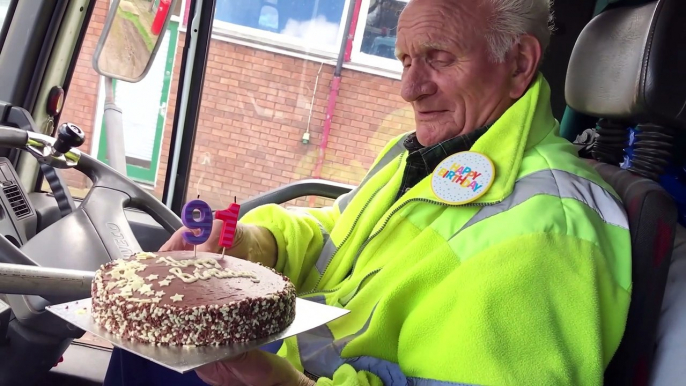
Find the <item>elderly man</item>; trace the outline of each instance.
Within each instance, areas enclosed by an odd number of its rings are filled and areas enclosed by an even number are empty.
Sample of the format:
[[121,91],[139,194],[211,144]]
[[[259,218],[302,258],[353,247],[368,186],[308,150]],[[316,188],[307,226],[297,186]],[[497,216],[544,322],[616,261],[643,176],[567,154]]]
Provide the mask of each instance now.
[[[623,335],[630,299],[630,239],[624,212],[608,186],[577,157],[572,146],[560,137],[549,104],[549,86],[537,70],[549,39],[549,0],[412,0],[399,20],[396,53],[404,67],[401,94],[415,110],[416,132],[396,138],[385,147],[359,187],[338,199],[332,207],[291,212],[273,204],[247,213],[238,229],[236,246],[229,254],[276,268],[292,279],[302,297],[350,310],[350,314],[319,329],[286,340],[277,356],[259,350],[197,370],[200,377],[211,385],[425,385],[478,384],[499,385],[602,384],[603,374]],[[179,230],[162,250],[186,249]],[[215,249],[218,227],[203,250]]]

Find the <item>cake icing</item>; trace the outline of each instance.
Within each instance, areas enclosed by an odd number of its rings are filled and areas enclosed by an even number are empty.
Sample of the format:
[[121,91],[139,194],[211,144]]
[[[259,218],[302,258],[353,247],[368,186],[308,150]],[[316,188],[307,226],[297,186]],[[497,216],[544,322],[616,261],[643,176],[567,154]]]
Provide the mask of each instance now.
[[92,316],[98,324],[114,335],[135,341],[165,345],[216,345],[250,341],[280,332],[291,324],[295,316],[295,289],[289,279],[269,268],[247,261],[211,253],[196,253],[189,251],[157,253],[139,253],[129,258],[117,260],[104,265],[96,273],[92,286]]

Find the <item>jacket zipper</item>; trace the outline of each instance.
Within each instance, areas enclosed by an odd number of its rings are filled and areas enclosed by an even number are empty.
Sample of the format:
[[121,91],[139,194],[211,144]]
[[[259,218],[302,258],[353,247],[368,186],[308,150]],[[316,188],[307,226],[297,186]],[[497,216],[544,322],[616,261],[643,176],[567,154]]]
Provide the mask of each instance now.
[[353,230],[359,219],[366,208],[380,190],[380,187],[372,196],[363,207],[354,222],[348,233],[343,240],[339,246],[335,248],[326,266],[315,285],[312,291],[300,295],[304,296],[316,293],[315,292],[319,293],[327,293],[334,292],[338,289],[324,290],[318,291],[316,290],[320,283],[326,271],[333,260],[335,256],[340,249],[349,238],[353,232]]
[[354,290],[344,297],[338,300],[341,305],[345,307],[355,296],[363,285],[367,279],[368,279],[382,270],[382,268],[378,268],[374,270],[365,275],[359,283]]
[[[383,186],[377,189],[365,204],[362,209],[358,214],[353,223],[348,233],[343,240],[339,246],[335,248],[333,253],[330,258],[325,268],[321,274],[312,291],[299,295],[302,296],[306,296],[311,294],[320,293],[328,293],[335,292],[338,288],[329,290],[325,290],[317,291],[317,287],[318,287],[326,271],[337,253],[342,247],[352,234],[355,226],[359,220],[363,213],[371,202],[383,187]],[[402,165],[402,160],[404,159],[405,153],[401,153],[398,164],[396,170]]]
[[390,218],[409,203],[412,202],[423,202],[445,206],[454,207],[458,206],[469,207],[483,207],[497,204],[502,201],[497,201],[489,203],[472,203],[457,205],[453,205],[433,200],[422,198],[414,198],[406,201],[402,204],[394,209],[386,218],[383,223],[381,227],[375,232],[361,245],[356,254],[353,262],[353,266],[349,275],[351,277],[354,272],[356,265],[356,263],[364,248],[379,234],[384,230],[390,220]]
[[337,287],[331,289],[325,290],[320,290],[318,291],[314,290],[304,293],[299,294],[298,297],[300,297],[306,299],[305,297],[311,295],[327,294],[335,292],[339,290],[341,286],[337,286]]
[[[369,278],[382,270],[382,268],[378,268],[373,271],[369,272],[360,282],[352,292],[348,295],[350,298],[346,300],[345,297],[338,300],[342,306],[345,306],[354,296],[359,290],[359,289],[364,283]],[[340,285],[332,289],[319,291],[315,294],[327,294],[332,293],[337,291],[341,288],[343,283]],[[315,293],[309,292],[304,294],[299,295],[300,297],[310,295]]]

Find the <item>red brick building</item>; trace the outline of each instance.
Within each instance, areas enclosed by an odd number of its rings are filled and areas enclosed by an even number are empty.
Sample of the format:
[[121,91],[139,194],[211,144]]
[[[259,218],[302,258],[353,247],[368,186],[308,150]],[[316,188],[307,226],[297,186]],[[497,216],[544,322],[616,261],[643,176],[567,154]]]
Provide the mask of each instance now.
[[[246,38],[244,33],[222,30],[228,24],[220,19],[220,7],[239,6],[227,1],[219,0],[203,90],[202,110],[197,130],[189,192],[189,197],[199,196],[216,208],[226,206],[236,196],[241,201],[295,180],[316,177],[352,184],[359,182],[381,148],[394,136],[413,129],[412,110],[399,96],[398,68],[382,68],[392,61],[384,58],[370,65],[375,59],[364,61],[365,53],[358,49],[360,59],[356,64],[356,56],[344,66],[340,88],[332,117],[328,142],[320,176],[314,175],[325,123],[335,62],[336,52],[318,56],[291,48],[287,41],[283,46],[261,38],[265,31],[257,30],[258,37]],[[75,122],[86,131],[88,138],[82,149],[103,158],[101,77],[92,68],[92,57],[106,17],[108,0],[98,0],[70,87],[61,120]],[[178,86],[182,50],[185,40],[183,17],[185,3],[180,6],[174,19],[179,26],[174,46],[168,52],[171,74],[166,74],[168,93],[158,135],[149,166],[156,177],[140,182],[160,197],[164,186]],[[355,40],[363,32],[367,40],[374,0],[341,0],[343,9],[359,4]],[[277,0],[267,0],[260,11],[260,23],[274,13],[268,7],[276,8]],[[70,185],[76,189],[86,188],[86,181],[79,174],[68,174]],[[290,30],[295,16],[291,16],[283,31]],[[380,39],[387,42],[389,33],[385,30]],[[136,141],[128,132],[127,145]],[[308,132],[309,143],[302,142]]]

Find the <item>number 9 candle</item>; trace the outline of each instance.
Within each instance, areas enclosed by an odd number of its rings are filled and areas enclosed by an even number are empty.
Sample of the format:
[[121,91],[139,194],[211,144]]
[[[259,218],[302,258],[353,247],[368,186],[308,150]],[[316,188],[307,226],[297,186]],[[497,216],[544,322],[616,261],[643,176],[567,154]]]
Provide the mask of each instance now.
[[[202,200],[196,199],[185,204],[182,210],[182,218],[183,225],[192,230],[197,229],[201,231],[197,235],[191,231],[184,232],[182,235],[186,242],[195,246],[206,242],[211,234],[213,220],[210,206]],[[200,213],[199,219],[195,219],[194,214],[196,210]]]

